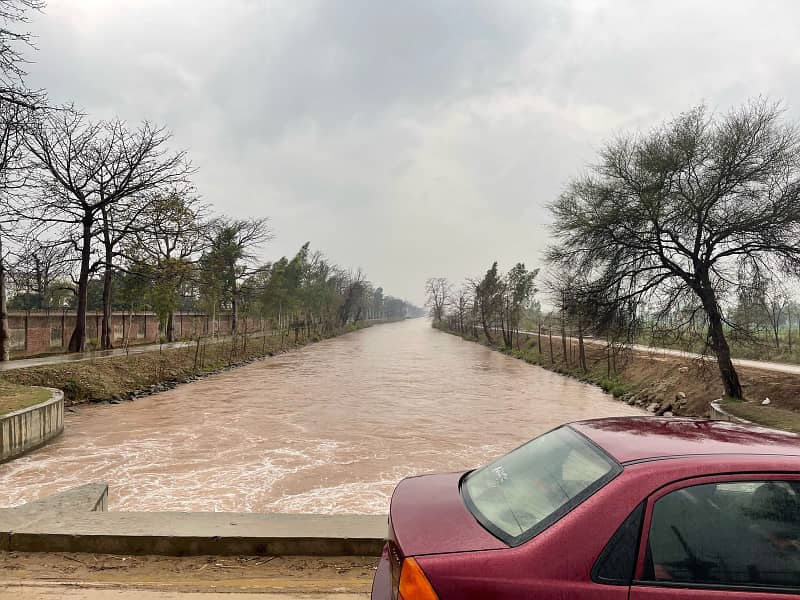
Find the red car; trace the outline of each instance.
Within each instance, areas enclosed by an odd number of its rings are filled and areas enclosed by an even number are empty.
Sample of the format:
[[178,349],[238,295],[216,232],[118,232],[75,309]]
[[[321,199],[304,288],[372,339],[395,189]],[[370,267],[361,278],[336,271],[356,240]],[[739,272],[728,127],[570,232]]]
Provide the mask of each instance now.
[[489,465],[468,473],[419,476],[401,481],[391,500],[388,540],[373,584],[372,600],[602,599],[622,600],[731,598],[745,600],[774,599],[800,595],[800,437],[788,433],[707,420],[643,417],[583,421],[560,427],[531,441]]

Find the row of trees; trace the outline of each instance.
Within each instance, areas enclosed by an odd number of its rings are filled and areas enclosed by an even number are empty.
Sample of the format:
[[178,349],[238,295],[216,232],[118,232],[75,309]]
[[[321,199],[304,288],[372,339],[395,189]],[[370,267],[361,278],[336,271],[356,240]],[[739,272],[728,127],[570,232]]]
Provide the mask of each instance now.
[[81,352],[87,345],[86,314],[92,304],[102,310],[101,348],[112,348],[111,315],[114,308],[153,309],[158,313],[167,340],[174,338],[173,313],[182,308],[199,308],[212,314],[229,309],[233,334],[239,334],[241,314],[257,314],[286,326],[291,323],[321,332],[366,318],[401,318],[414,308],[373,288],[362,272],[342,270],[305,245],[295,257],[263,265],[257,259],[260,248],[273,236],[266,218],[239,219],[211,215],[193,188],[191,178],[196,171],[184,150],[171,148],[172,134],[165,128],[147,121],[135,126],[120,119],[93,120],[71,104],[53,107],[44,93],[25,89],[21,52],[15,44],[29,44],[29,35],[9,33],[26,20],[26,11],[44,6],[36,0],[0,0],[0,73],[0,148],[0,360],[8,357],[7,291],[13,287],[12,305],[43,308],[74,306],[78,317],[67,348]]
[[[778,350],[784,343],[791,349],[794,320],[800,338],[800,307],[793,299],[800,270],[800,127],[786,120],[781,105],[758,98],[724,114],[711,113],[701,105],[645,133],[621,134],[603,147],[593,167],[571,181],[551,207],[554,239],[546,254],[551,313],[537,316],[538,326],[560,329],[565,347],[569,336],[578,337],[581,351],[584,334],[610,341],[609,348],[642,340],[649,333],[651,342],[674,345],[675,340],[691,341],[691,348],[710,352],[717,361],[725,396],[742,398],[742,387],[732,359],[731,344],[771,342]],[[499,330],[507,347],[518,318],[518,297],[527,300],[525,270],[499,275],[495,264],[481,280],[470,280],[458,293],[442,278],[427,281],[428,304],[435,322],[445,321],[463,334],[481,327],[490,342]],[[579,360],[586,369],[583,351]]]
[[510,349],[519,335],[520,327],[525,317],[540,310],[535,297],[535,280],[539,269],[528,270],[523,263],[518,263],[506,273],[501,273],[495,261],[481,278],[468,278],[458,290],[445,278],[429,278],[426,283],[426,302],[435,326],[444,322],[453,330],[465,335],[476,336],[479,329],[483,332],[489,342],[494,343],[499,331],[504,346]]

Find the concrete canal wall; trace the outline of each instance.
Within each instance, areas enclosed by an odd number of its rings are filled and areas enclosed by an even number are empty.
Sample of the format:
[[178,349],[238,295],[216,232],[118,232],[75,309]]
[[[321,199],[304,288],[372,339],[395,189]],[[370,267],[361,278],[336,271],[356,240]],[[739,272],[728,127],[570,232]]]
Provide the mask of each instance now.
[[14,458],[43,445],[63,432],[64,424],[64,400],[63,391],[52,389],[50,400],[33,406],[0,416],[0,463]]
[[734,423],[753,425],[754,424],[749,421],[736,416],[723,409],[720,405],[719,401],[710,402],[709,412],[710,420],[726,421]]

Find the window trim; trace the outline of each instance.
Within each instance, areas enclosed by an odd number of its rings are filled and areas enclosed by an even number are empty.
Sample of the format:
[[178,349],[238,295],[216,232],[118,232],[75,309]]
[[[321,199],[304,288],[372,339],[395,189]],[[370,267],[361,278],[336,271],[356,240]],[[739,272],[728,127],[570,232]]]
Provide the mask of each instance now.
[[658,500],[671,493],[683,489],[706,484],[763,481],[800,481],[800,474],[795,471],[789,472],[776,472],[737,472],[696,477],[679,480],[663,486],[651,494],[648,499],[643,520],[635,571],[632,586],[680,589],[715,590],[763,593],[767,592],[800,595],[800,587],[703,583],[664,581],[652,581],[643,579],[654,505]]

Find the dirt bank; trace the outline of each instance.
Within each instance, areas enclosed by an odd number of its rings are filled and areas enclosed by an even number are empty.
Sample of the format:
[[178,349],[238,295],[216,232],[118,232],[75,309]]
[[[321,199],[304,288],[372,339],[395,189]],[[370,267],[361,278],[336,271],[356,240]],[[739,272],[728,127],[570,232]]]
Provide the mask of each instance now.
[[[550,337],[542,336],[541,345],[538,336],[522,334],[512,350],[488,343],[485,337],[464,339],[479,342],[530,363],[598,385],[622,401],[645,408],[657,415],[708,416],[710,403],[723,397],[723,390],[716,364],[709,360],[650,355],[645,352],[621,352],[611,358],[604,346],[585,344],[586,370],[580,366],[577,341],[568,340],[565,355],[561,338],[553,337],[551,352]],[[733,413],[757,423],[800,433],[800,376],[746,367],[737,367],[745,394],[745,400],[741,402],[725,401],[724,406]],[[769,405],[760,404],[769,397]]]
[[[170,389],[181,383],[192,381],[204,376],[297,348],[324,339],[318,336],[310,337],[276,334],[222,341],[202,340],[198,343],[182,348],[32,367],[4,372],[0,380],[24,386],[41,386],[63,389],[67,405],[90,402],[120,402]],[[328,338],[369,325],[362,324],[342,329]]]
[[221,557],[213,556],[191,557],[132,556],[54,553],[16,553],[0,552],[0,589],[22,584],[57,582],[75,587],[138,590],[158,589],[179,592],[240,592],[305,593],[324,592],[361,593],[369,591],[378,559],[374,557]]

